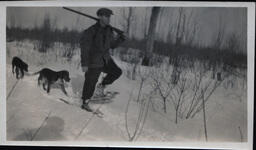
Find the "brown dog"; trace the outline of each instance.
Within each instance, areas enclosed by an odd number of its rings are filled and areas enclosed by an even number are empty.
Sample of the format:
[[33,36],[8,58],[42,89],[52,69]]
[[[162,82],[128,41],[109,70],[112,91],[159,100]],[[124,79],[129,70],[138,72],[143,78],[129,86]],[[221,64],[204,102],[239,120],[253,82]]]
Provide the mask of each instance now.
[[[13,57],[12,62],[12,72],[13,74],[16,73],[16,78],[19,79],[24,77],[24,71],[28,72],[28,67],[27,63],[26,63],[18,57],[14,56],[16,57]],[[21,72],[21,76],[20,74]]]
[[[63,94],[67,95],[67,93],[64,86],[64,81],[67,82],[71,81],[70,80],[69,73],[67,70],[58,71],[58,72],[52,70],[48,68],[43,68],[43,69],[39,71],[32,74],[33,75],[39,74],[38,81],[38,85],[40,86],[42,81],[43,87],[43,89],[49,93],[51,88],[51,84],[52,84],[59,80],[60,82],[61,90],[65,93]],[[47,84],[47,88],[45,87]]]

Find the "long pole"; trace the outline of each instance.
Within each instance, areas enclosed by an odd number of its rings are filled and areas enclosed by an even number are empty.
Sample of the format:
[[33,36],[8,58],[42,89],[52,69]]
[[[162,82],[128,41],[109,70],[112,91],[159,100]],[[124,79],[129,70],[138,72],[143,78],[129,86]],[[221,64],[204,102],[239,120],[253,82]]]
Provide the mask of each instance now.
[[[87,17],[96,21],[99,21],[99,19],[90,15],[88,15],[84,13],[78,11],[65,7],[63,7],[63,9],[76,13],[81,15]],[[119,34],[122,35],[123,35],[124,32],[121,30],[116,28],[109,25],[109,28],[110,26],[113,30],[114,31]]]
[[99,21],[99,19],[95,17],[85,14],[75,10],[65,7],[62,8],[72,12],[79,14],[83,16],[85,16],[92,19],[96,21]]

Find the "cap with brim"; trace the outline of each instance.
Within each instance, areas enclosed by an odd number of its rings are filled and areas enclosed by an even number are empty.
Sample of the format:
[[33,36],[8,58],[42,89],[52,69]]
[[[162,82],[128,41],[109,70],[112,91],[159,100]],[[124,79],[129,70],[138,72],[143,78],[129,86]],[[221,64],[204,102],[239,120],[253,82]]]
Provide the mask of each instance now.
[[111,10],[107,8],[100,8],[97,12],[97,16],[103,16],[101,15],[108,16],[113,15],[113,14],[112,10]]

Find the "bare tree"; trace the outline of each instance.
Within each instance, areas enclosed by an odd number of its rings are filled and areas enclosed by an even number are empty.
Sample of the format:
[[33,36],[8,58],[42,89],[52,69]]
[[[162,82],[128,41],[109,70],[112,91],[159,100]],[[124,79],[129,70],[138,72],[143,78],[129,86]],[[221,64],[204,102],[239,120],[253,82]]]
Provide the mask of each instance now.
[[219,27],[217,35],[214,40],[213,47],[216,52],[214,57],[212,61],[212,78],[215,79],[215,75],[217,71],[217,79],[220,80],[221,80],[221,72],[216,70],[219,69],[221,64],[221,56],[220,58],[221,52],[221,48],[222,46],[225,33],[225,24],[224,24],[222,19],[220,15],[219,18],[219,22],[218,29]]
[[180,81],[176,84],[176,88],[175,89],[170,96],[171,96],[171,99],[173,103],[173,105],[175,109],[175,122],[177,125],[178,121],[178,114],[183,111],[181,110],[180,109],[185,99],[185,95],[187,91],[188,88],[187,83],[188,85],[187,80],[186,76],[185,78],[186,72]]
[[220,50],[223,43],[223,41],[225,33],[225,24],[223,22],[221,15],[219,15],[219,19],[218,30],[217,36],[216,36],[214,41],[213,46],[216,50]]
[[53,43],[52,43],[53,41],[51,35],[51,24],[49,14],[46,14],[44,18],[44,20],[43,24],[41,28],[42,28],[42,36],[39,37],[41,37],[39,47],[39,51],[44,53],[48,51],[46,50],[51,47]]
[[143,27],[144,25],[144,37],[146,40],[148,32],[149,21],[147,13],[148,15],[148,10],[151,8],[146,7],[145,10],[144,22]]
[[148,66],[152,66],[153,65],[152,62],[151,57],[152,59],[153,53],[154,43],[155,39],[156,27],[159,14],[161,10],[161,8],[159,7],[153,7],[152,10],[150,21],[150,23],[149,28],[147,41],[145,54],[142,62],[142,65]]
[[[196,42],[198,42],[197,34],[199,30],[199,26],[197,18],[195,17],[193,9],[191,10],[180,7],[177,12],[177,20],[176,24],[170,26],[169,32],[167,38],[169,42],[173,43],[173,47],[171,49],[170,47],[169,58],[169,63],[173,65],[174,68],[172,74],[172,80],[173,84],[177,84],[180,77],[182,63],[184,63],[184,59],[181,61],[180,51],[185,47],[183,46],[191,46]],[[188,59],[189,58],[184,58],[186,59]]]
[[126,72],[127,74],[126,73],[127,78],[132,79],[130,80],[135,80],[136,79],[137,71],[138,66],[140,61],[136,57],[131,56],[132,58],[132,59],[129,64],[128,62],[126,68]]
[[122,11],[122,16],[124,21],[122,21],[122,24],[125,32],[128,36],[129,37],[131,38],[131,27],[132,23],[134,20],[133,11],[134,13],[134,8],[130,7],[126,8],[124,8],[120,11]]
[[175,41],[175,45],[179,46],[180,45],[181,45],[183,38],[184,40],[185,33],[186,17],[186,16],[184,8],[180,7],[178,11],[179,11],[177,26],[176,31]]
[[214,92],[217,88],[218,87],[220,86],[222,82],[225,78],[225,77],[220,81],[217,80],[213,81],[212,80],[205,83],[205,85],[200,88],[200,92],[201,91],[199,96],[198,97],[198,103],[197,103],[195,108],[194,109],[194,110],[191,115],[192,118],[199,112],[203,109],[203,105],[202,101],[200,104],[200,101],[203,97],[204,99],[204,103],[205,105],[207,101],[208,101],[210,97]]
[[189,81],[191,85],[190,88],[190,95],[186,101],[187,101],[186,119],[191,118],[192,118],[199,112],[203,109],[205,109],[202,107],[206,106],[207,102],[215,91],[221,84],[227,76],[227,74],[223,77],[221,81],[216,80],[212,80],[208,78],[207,74],[207,70],[202,67],[203,64],[200,62],[199,61],[198,68],[191,68],[191,71],[194,77]]
[[[123,24],[122,24],[126,34],[127,34],[129,38],[132,38],[132,34],[131,29],[133,21],[135,20],[134,15],[134,8],[130,7],[128,9],[124,8],[120,11],[122,11],[122,16],[124,21]],[[130,60],[131,66],[128,66],[132,68],[132,71],[129,72],[129,75],[130,79],[135,80],[136,74],[137,64],[138,66],[139,60],[138,62],[136,56],[131,56],[133,57],[131,61]],[[127,47],[125,51],[128,51],[129,47]]]
[[167,101],[170,101],[170,94],[172,94],[172,90],[173,90],[175,86],[172,85],[171,80],[169,75],[170,73],[169,69],[167,70],[164,69],[158,70],[155,69],[151,74],[151,78],[153,79],[152,84],[153,91],[157,91],[158,92],[160,96],[162,101],[163,101],[163,108],[165,113],[167,113]]
[[174,14],[172,10],[173,9],[170,9],[162,8],[163,12],[167,13],[166,14],[166,18],[168,18],[168,22],[165,22],[167,23],[163,26],[168,29],[167,31],[166,40],[165,38],[166,42],[173,44],[174,42],[174,38],[173,38],[175,26],[171,18],[173,18],[173,14]]
[[205,133],[204,131],[205,134],[205,138],[207,142],[208,140],[207,128],[206,119],[206,114],[205,103],[205,99],[204,94],[205,94],[203,90],[201,90],[202,100],[203,114],[204,129]]
[[[203,116],[204,132],[206,141],[208,141],[207,125],[206,112],[206,103],[209,99],[209,97],[213,94],[216,89],[221,83],[221,81],[219,81],[215,80],[212,86],[212,81],[207,82],[205,86],[202,86],[200,89],[200,93],[197,99],[197,103],[198,101],[199,103],[198,102],[195,108],[194,106],[194,110],[195,110],[191,116],[193,117],[199,112],[202,110],[203,110]],[[201,104],[200,102],[201,99]]]
[[243,134],[239,125],[238,128],[240,135],[241,142],[243,142],[244,139]]
[[[9,37],[12,37],[15,33],[14,34],[14,29],[16,26],[16,22],[15,17],[12,13],[11,15],[10,17],[9,21],[10,19],[9,24],[9,34],[7,34],[7,39],[8,43],[10,40],[10,42],[14,40]],[[7,51],[7,52],[8,57],[10,52],[8,51]],[[7,27],[8,29],[8,26]],[[11,36],[8,36],[9,35]]]
[[139,73],[141,79],[140,84],[139,91],[136,99],[135,100],[139,105],[139,111],[138,116],[136,122],[135,128],[134,128],[133,132],[129,129],[128,118],[128,113],[130,106],[131,101],[132,103],[132,91],[129,98],[128,103],[126,106],[125,117],[125,123],[126,133],[127,131],[129,141],[133,141],[137,139],[140,135],[141,134],[146,121],[147,116],[149,108],[150,100],[151,102],[151,97],[148,98],[143,92],[143,88],[146,80],[148,77],[148,73],[146,73],[142,70],[140,70]]
[[52,31],[53,30],[57,28],[57,24],[58,20],[57,16],[55,16],[50,26],[51,26]]
[[[175,110],[175,123],[178,123],[178,118],[183,118],[185,110],[183,105],[186,101],[187,97],[186,96],[189,88],[189,83],[186,76],[187,73],[185,71],[182,73],[181,80],[176,84],[172,84],[171,76],[169,75],[172,70],[166,69],[160,69],[156,68],[151,74],[152,82],[151,86],[154,92],[155,98],[160,97],[163,103],[163,109],[166,114],[167,112],[167,102],[172,102],[173,105]],[[152,103],[154,109],[154,107],[155,103]]]
[[239,53],[237,52],[241,51],[241,42],[240,44],[241,38],[235,33],[231,33],[228,38],[227,41],[227,49],[233,52],[234,53]]
[[190,46],[192,46],[194,42],[198,42],[195,40],[198,40],[197,35],[198,32],[200,28],[199,27],[198,19],[194,17],[194,15],[193,11],[194,13],[193,9],[190,13],[186,26],[185,33],[185,43]]
[[198,99],[197,98],[200,88],[203,78],[203,72],[201,71],[200,70],[198,74],[198,71],[196,69],[192,69],[192,73],[194,74],[194,80],[193,78],[194,82],[192,88],[193,93],[191,97],[192,97],[190,101],[189,107],[186,115],[186,119],[188,119],[190,116],[192,112],[195,108],[198,103]]
[[185,35],[185,29],[186,19],[186,15],[184,9],[185,8],[180,7],[178,11],[179,15],[178,14],[178,19],[177,24],[175,36],[175,49],[174,49],[171,54],[170,52],[170,56],[169,60],[170,64],[173,64],[174,70],[173,68],[172,77],[172,82],[173,84],[177,84],[179,80],[181,71],[181,68],[179,67],[180,61],[180,57],[178,55],[179,50],[180,52],[181,45]]

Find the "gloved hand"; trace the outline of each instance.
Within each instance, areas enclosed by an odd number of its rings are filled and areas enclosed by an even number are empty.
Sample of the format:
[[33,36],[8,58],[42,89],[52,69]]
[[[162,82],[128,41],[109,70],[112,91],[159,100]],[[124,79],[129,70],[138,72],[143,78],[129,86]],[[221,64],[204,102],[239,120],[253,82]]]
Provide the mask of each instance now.
[[88,67],[86,66],[82,66],[82,71],[86,73],[88,71]]
[[127,36],[126,36],[123,34],[118,34],[116,38],[115,36],[115,39],[111,44],[110,48],[113,49],[117,48],[118,46],[126,40],[127,40]]
[[119,35],[119,41],[122,42],[126,41],[127,39],[127,35],[123,34],[121,35]]

